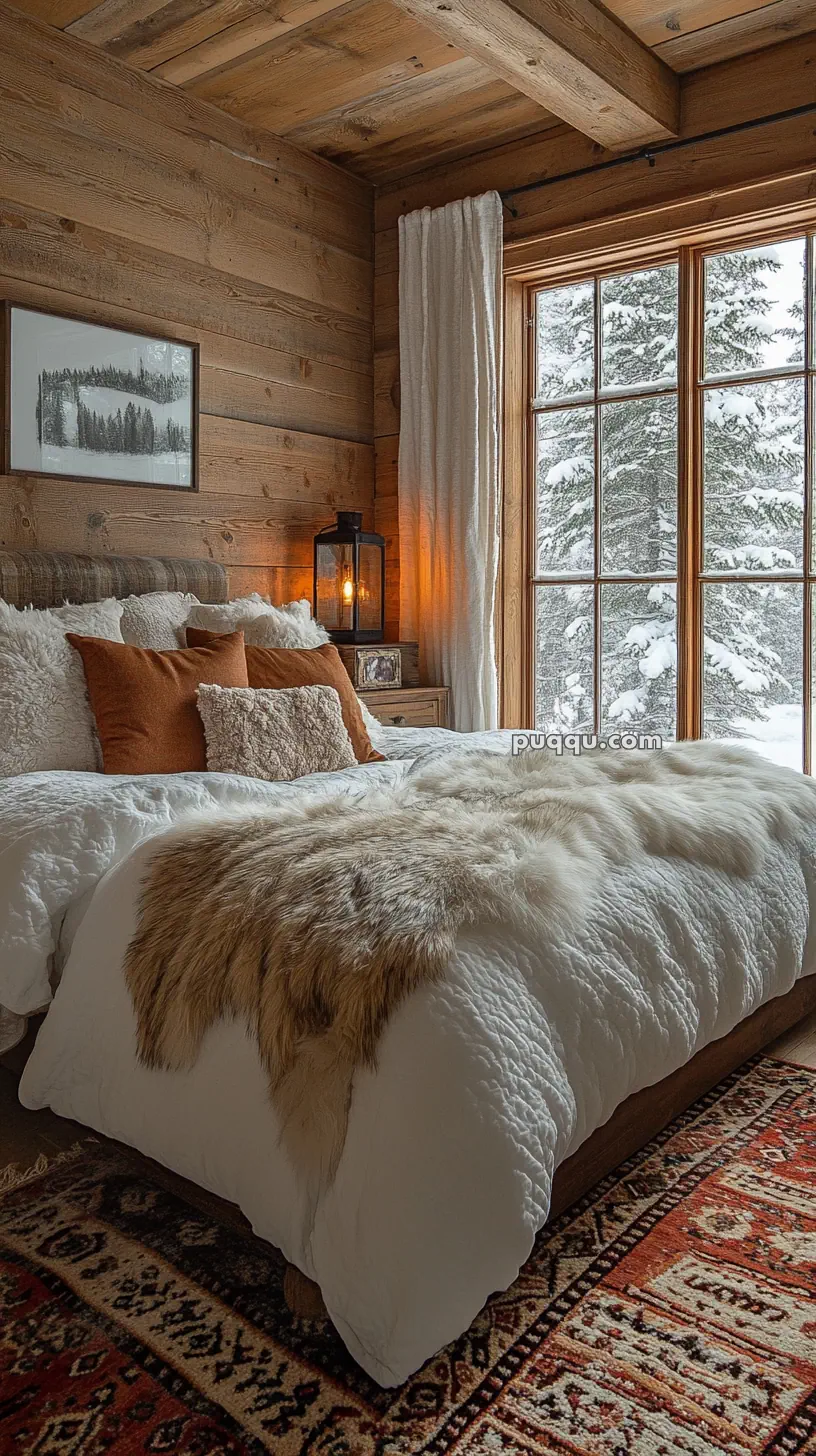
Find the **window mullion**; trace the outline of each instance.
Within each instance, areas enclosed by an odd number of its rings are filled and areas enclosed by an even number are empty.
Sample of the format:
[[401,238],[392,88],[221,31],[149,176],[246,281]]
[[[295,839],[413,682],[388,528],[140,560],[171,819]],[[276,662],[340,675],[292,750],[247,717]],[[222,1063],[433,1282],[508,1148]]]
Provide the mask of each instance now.
[[677,627],[678,739],[699,738],[701,729],[701,681],[699,608],[699,522],[701,518],[701,464],[697,458],[700,443],[696,417],[701,323],[698,316],[701,302],[697,259],[690,248],[682,248],[679,257],[678,380],[678,552]]
[[[538,427],[537,414],[532,410],[527,410],[526,464],[528,484],[525,503],[522,553],[525,559],[524,646],[527,668],[524,675],[522,708],[523,720],[531,727],[536,727],[536,695],[537,651],[536,628],[537,590],[531,583],[538,569],[537,439]],[[525,308],[526,324],[526,367],[525,380],[530,400],[537,385],[537,295],[533,292],[527,295]]]
[[688,586],[691,611],[686,644],[691,673],[691,737],[700,739],[703,733],[704,633],[703,590],[700,578],[704,564],[704,421],[703,417],[704,395],[700,382],[703,374],[705,313],[704,268],[701,254],[690,250],[689,261],[689,305],[690,309],[688,355],[689,360],[688,405],[691,430],[687,466],[689,478],[688,491],[691,530],[688,569]]
[[803,590],[804,606],[803,637],[803,686],[804,692],[803,715],[803,764],[805,773],[812,773],[813,704],[812,699],[813,673],[812,593],[811,578],[813,571],[812,549],[814,476],[816,472],[816,423],[814,419],[816,380],[815,364],[814,315],[816,311],[816,244],[810,236],[805,245],[805,282],[804,356],[805,366],[805,426],[803,571],[805,582]]
[[593,442],[594,464],[594,577],[593,601],[594,605],[594,730],[597,735],[601,733],[602,652],[602,608],[600,578],[602,557],[601,470],[601,440],[599,395],[600,391],[602,334],[601,289],[599,277],[594,278],[594,329],[595,333],[593,390],[594,394],[594,438]]

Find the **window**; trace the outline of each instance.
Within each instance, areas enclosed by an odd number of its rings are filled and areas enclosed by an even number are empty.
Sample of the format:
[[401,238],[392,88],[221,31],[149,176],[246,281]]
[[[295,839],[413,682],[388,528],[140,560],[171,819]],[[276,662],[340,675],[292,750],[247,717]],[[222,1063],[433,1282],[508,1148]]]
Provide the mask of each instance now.
[[785,764],[809,769],[815,553],[810,544],[815,372],[814,284],[816,237],[797,236],[724,251],[683,249],[637,269],[602,272],[530,289],[529,554],[531,720],[544,731],[645,732],[674,737],[703,736],[744,743]]

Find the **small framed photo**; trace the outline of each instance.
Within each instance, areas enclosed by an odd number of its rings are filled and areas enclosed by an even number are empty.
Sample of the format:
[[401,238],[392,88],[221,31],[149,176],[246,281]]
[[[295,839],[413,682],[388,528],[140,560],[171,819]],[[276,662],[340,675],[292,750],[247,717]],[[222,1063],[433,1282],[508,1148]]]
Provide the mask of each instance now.
[[370,690],[401,687],[402,674],[402,655],[399,647],[380,646],[372,648],[357,648],[355,664],[355,685],[362,690]]
[[80,318],[40,311],[7,302],[1,305],[4,330],[5,396],[3,403],[3,473],[32,474],[196,491],[197,487],[198,345],[103,326]]

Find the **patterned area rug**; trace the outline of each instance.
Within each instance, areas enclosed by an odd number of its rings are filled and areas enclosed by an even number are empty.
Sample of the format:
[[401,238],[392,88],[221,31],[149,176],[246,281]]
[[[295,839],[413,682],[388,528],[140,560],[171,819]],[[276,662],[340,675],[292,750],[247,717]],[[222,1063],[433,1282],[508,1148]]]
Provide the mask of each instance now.
[[0,1451],[58,1456],[199,1456],[275,1452],[279,1456],[526,1456],[533,1452],[685,1456],[816,1453],[816,1072],[761,1058],[736,1073],[548,1230],[512,1288],[492,1300],[467,1332],[397,1391],[382,1391],[358,1371],[328,1324],[297,1324],[284,1306],[282,1258],[233,1219],[185,1196],[179,1181],[97,1145],[0,1195]]

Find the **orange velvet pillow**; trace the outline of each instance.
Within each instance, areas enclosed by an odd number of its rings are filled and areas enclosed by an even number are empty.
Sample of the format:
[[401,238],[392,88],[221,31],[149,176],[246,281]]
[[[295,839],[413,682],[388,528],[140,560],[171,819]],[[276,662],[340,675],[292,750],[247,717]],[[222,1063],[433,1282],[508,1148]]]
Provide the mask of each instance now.
[[[249,645],[245,648],[249,686],[254,688],[282,689],[303,686],[324,685],[334,687],[339,695],[343,720],[350,737],[356,758],[360,763],[380,761],[385,757],[375,750],[367,733],[352,682],[334,645],[325,644],[319,647],[306,649],[288,648],[266,648]],[[219,640],[218,635],[205,630],[189,627],[186,635],[189,646],[197,646]]]
[[196,700],[198,686],[203,683],[229,687],[249,686],[242,631],[215,638],[209,645],[175,651],[157,651],[69,633],[66,638],[81,655],[91,704],[102,749],[105,774],[166,774],[207,769],[205,736]]

